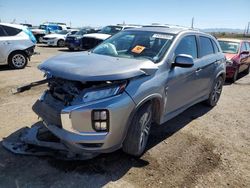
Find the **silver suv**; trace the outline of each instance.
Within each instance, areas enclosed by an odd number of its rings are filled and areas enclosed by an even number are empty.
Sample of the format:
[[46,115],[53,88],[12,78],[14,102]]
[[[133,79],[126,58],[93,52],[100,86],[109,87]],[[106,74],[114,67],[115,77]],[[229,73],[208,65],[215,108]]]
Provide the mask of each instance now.
[[141,156],[145,149],[151,128],[154,129],[154,124],[161,124],[176,116],[194,104],[204,101],[211,106],[215,106],[219,99],[225,78],[225,58],[216,39],[210,35],[194,30],[182,28],[150,27],[144,27],[125,30],[106,40],[91,51],[59,55],[48,60],[39,66],[40,70],[44,71],[48,79],[48,89],[34,105],[33,110],[43,121],[44,126],[64,143],[67,148],[77,153],[106,153],[122,148],[126,153],[136,156]]

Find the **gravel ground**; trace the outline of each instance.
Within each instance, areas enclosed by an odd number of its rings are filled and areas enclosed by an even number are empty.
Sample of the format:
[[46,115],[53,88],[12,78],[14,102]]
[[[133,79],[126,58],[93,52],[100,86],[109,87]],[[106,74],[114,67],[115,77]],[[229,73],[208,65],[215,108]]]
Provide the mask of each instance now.
[[[217,106],[211,109],[201,104],[197,104],[163,125],[153,127],[147,151],[139,160],[125,154],[120,150],[110,154],[101,155],[88,161],[61,161],[46,157],[21,156],[10,153],[0,146],[0,186],[5,188],[42,187],[114,187],[250,187],[250,90],[250,75],[244,75],[234,84],[225,84],[221,98]],[[11,70],[6,66],[0,66],[0,140],[20,128],[34,124],[38,119],[31,109],[32,105],[46,87],[42,86],[17,95],[12,95],[10,91],[14,87],[37,80],[42,79],[43,75],[36,67],[44,60],[59,53],[72,53],[63,48],[50,48],[40,45],[35,50],[41,54],[33,56],[29,66],[22,70]]]

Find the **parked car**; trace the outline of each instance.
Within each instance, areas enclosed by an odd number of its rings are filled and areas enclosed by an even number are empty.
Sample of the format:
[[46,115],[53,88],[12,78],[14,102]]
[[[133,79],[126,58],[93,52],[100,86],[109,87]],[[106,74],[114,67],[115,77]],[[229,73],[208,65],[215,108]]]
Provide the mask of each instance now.
[[127,29],[140,27],[141,26],[133,25],[121,25],[117,24],[119,25],[110,25],[103,28],[97,33],[85,34],[82,39],[81,42],[80,47],[81,45],[81,49],[88,50],[93,48],[111,36],[119,32],[120,31]]
[[210,106],[215,106],[220,98],[225,77],[225,58],[216,39],[208,34],[189,29],[154,27],[145,27],[126,30],[120,32],[106,40],[91,51],[87,52],[79,52],[68,54],[63,54],[52,58],[39,65],[39,69],[46,73],[48,80],[48,88],[34,105],[33,110],[44,121],[41,126],[45,127],[57,137],[72,153],[87,154],[107,153],[122,148],[126,153],[136,156],[141,156],[144,152],[151,129],[156,128],[151,123],[161,124],[176,116],[194,104],[204,101]]
[[65,41],[67,36],[71,34],[74,34],[79,31],[77,30],[64,30],[51,34],[49,34],[44,36],[42,41],[43,43],[48,45],[49,46],[53,46],[64,47],[65,45]]
[[47,34],[54,33],[58,31],[65,30],[67,30],[67,28],[65,24],[55,23],[47,23],[40,25],[37,29],[33,29],[31,30],[33,34],[36,38],[36,40],[40,43],[44,42],[43,41],[43,37]]
[[8,64],[11,68],[20,69],[24,68],[27,65],[28,61],[33,54],[35,48],[36,40],[32,33],[28,30],[26,26],[18,25],[16,24],[0,23],[0,64]]
[[250,42],[246,40],[232,39],[218,39],[220,45],[222,50],[225,55],[227,60],[226,63],[226,77],[227,79],[231,79],[232,82],[235,82],[237,80],[239,73],[244,72],[248,74],[250,71]]
[[66,37],[65,44],[69,49],[70,50],[78,50],[82,49],[81,45],[81,41],[84,35],[87,34],[92,33],[96,33],[96,30],[91,28],[84,28],[80,30],[77,33],[69,35]]

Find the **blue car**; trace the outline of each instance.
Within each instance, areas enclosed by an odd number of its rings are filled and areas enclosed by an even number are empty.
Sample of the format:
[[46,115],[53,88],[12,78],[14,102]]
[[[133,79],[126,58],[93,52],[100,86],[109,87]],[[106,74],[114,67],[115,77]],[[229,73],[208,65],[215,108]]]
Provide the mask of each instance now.
[[65,43],[65,47],[66,45],[69,49],[69,50],[73,51],[74,50],[78,50],[82,49],[81,45],[81,41],[84,35],[87,34],[92,33],[96,33],[97,31],[97,30],[89,28],[84,28],[80,30],[76,33],[72,35],[68,35],[66,38]]

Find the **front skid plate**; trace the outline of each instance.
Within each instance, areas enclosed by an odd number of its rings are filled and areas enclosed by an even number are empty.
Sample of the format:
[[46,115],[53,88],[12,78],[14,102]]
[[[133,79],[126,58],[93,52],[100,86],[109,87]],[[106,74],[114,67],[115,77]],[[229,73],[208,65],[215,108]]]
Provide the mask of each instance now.
[[52,132],[51,134],[45,126],[44,126],[42,122],[37,122],[39,123],[34,124],[31,128],[27,127],[22,128],[13,133],[6,138],[3,139],[2,144],[6,149],[16,154],[28,155],[41,156],[49,156],[62,160],[85,160],[90,159],[96,156],[98,154],[93,153],[79,154],[74,153],[68,148],[59,140],[58,141],[44,140],[40,140],[37,138],[39,133],[40,134],[44,134],[49,133],[51,136]]

